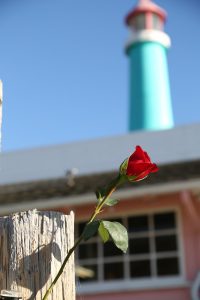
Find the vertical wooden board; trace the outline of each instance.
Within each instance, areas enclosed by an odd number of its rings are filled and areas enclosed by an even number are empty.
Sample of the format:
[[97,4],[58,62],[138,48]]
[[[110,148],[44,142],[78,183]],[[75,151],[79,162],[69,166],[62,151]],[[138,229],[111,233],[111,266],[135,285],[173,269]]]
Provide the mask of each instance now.
[[[52,281],[55,277],[68,251],[74,244],[74,214],[66,215],[56,212],[39,212],[34,210],[32,211],[22,212],[6,217],[0,217],[0,289],[16,290],[21,292],[24,300],[41,300]],[[55,286],[52,293],[48,298],[54,300],[75,300],[75,283],[74,256],[72,255],[61,277]]]

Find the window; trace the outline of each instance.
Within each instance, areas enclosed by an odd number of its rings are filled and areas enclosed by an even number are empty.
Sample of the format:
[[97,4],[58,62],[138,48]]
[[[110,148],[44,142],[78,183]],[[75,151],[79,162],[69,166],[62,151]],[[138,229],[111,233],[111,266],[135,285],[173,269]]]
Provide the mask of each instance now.
[[[91,278],[80,279],[80,281],[95,282],[106,282],[126,279],[131,280],[140,279],[163,278],[170,276],[176,276],[180,275],[180,255],[178,239],[177,224],[177,217],[175,212],[169,211],[171,212],[149,214],[129,216],[119,219],[112,220],[120,222],[128,229],[129,237],[129,246],[128,251],[125,255],[113,245],[112,241],[103,244],[99,237],[96,236],[79,246],[77,253],[77,264],[92,271],[93,275]],[[77,225],[77,230],[80,235],[84,226],[83,222]]]
[[153,27],[152,25],[153,29],[159,30],[162,30],[163,28],[163,22],[160,17],[156,14],[152,14],[152,23]]
[[135,17],[133,25],[136,30],[140,30],[145,29],[146,25],[146,16],[143,12],[142,14],[139,14]]

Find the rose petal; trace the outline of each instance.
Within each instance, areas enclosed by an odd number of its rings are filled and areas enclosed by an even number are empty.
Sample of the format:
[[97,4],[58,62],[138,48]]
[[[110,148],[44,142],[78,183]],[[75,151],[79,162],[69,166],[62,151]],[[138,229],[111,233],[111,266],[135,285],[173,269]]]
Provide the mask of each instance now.
[[141,162],[143,163],[137,162],[138,163],[134,162],[130,162],[128,165],[126,174],[129,176],[134,175],[138,176],[141,173],[147,170],[149,170],[150,171],[152,167],[152,164]]
[[147,162],[151,163],[151,160],[147,152],[144,152],[145,158],[145,162]]
[[136,150],[134,152],[129,158],[130,161],[140,160],[144,161],[145,159],[144,152],[140,146],[136,146]]
[[157,172],[159,170],[156,164],[154,163],[153,162],[151,172]]

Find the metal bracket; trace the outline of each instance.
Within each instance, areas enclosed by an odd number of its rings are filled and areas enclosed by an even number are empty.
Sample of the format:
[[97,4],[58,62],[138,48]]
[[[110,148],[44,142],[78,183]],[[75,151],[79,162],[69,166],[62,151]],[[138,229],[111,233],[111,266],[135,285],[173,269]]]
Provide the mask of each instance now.
[[22,297],[20,293],[16,291],[14,291],[2,290],[0,294],[0,300],[22,300]]

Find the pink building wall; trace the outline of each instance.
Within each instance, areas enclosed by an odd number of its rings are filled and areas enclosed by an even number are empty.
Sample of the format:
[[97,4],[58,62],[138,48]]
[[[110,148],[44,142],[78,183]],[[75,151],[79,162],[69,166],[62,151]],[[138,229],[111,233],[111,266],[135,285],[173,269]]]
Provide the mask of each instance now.
[[[151,196],[146,196],[141,198],[125,200],[122,199],[119,204],[114,207],[108,207],[102,215],[107,217],[112,216],[120,216],[128,214],[132,214],[142,212],[176,209],[180,219],[181,250],[183,255],[183,281],[186,283],[174,288],[170,287],[166,288],[151,289],[143,291],[116,292],[102,293],[91,294],[87,295],[85,294],[77,297],[77,300],[101,300],[99,299],[108,300],[156,300],[191,300],[191,286],[200,268],[200,201],[188,191],[184,191],[179,193],[161,195]],[[76,221],[83,220],[87,220],[95,206],[90,204],[91,205],[85,205],[63,208],[61,210],[66,212],[69,210],[75,211]]]
[[170,289],[167,289],[163,290],[153,290],[142,292],[119,293],[106,294],[94,295],[86,295],[77,297],[77,300],[128,300],[187,300],[191,299],[190,297],[190,293],[188,289],[174,289],[168,290]]

